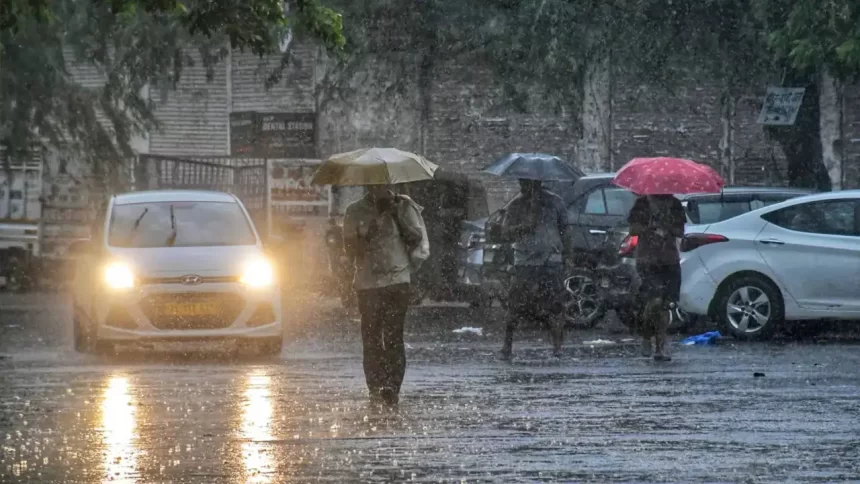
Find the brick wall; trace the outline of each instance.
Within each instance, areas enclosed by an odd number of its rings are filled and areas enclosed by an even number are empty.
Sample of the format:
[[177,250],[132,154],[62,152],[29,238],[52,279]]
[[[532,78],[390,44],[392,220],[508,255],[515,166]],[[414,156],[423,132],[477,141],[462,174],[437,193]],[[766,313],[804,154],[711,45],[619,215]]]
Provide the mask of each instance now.
[[[513,110],[504,102],[502,87],[495,79],[491,71],[474,65],[448,62],[435,66],[431,92],[431,109],[427,148],[427,156],[441,165],[463,173],[478,173],[496,159],[510,152],[544,151],[570,158],[574,155],[576,140],[571,119],[545,106],[532,106],[531,112],[523,113]],[[496,210],[516,192],[516,185],[510,181],[491,176],[477,175],[487,188],[490,210]]]
[[[473,175],[486,185],[491,210],[498,208],[516,192],[516,183],[479,173],[484,167],[505,153],[517,151],[543,151],[574,159],[576,147],[575,120],[549,106],[534,105],[525,113],[513,109],[504,101],[502,89],[490,70],[473,64],[440,62],[435,66],[430,92],[431,106],[424,153],[428,158],[448,169]],[[616,169],[634,156],[669,155],[687,157],[710,164],[719,170],[719,146],[721,135],[718,85],[689,73],[675,89],[639,84],[616,78],[613,103],[613,164]],[[383,64],[375,62],[352,81],[353,94],[330,102],[320,113],[322,155],[367,146],[394,146],[420,151],[420,103],[415,70],[407,70],[407,78],[398,77]],[[764,81],[759,89],[739,97],[736,102],[734,124],[735,185],[785,185],[786,167],[781,148],[767,137],[762,127],[756,123],[765,87]],[[860,106],[860,89],[853,87],[846,91],[846,188],[860,184],[860,115],[854,106]],[[385,86],[399,85],[399,89],[387,91]]]
[[[720,166],[720,142],[722,135],[720,112],[720,86],[704,77],[688,73],[674,88],[669,88],[631,83],[617,78],[613,102],[613,155],[616,169],[631,158],[637,156],[678,156],[706,163],[728,176],[727,170]],[[767,139],[763,128],[756,123],[765,86],[758,92],[750,92],[738,98],[735,103],[734,130],[735,185],[783,185],[785,181],[785,161],[779,145]]]

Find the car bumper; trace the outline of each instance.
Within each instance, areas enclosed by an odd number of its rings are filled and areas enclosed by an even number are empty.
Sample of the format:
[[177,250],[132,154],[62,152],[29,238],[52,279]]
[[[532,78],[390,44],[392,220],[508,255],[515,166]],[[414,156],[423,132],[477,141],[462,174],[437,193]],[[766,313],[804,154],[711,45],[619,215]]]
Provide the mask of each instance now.
[[679,304],[682,310],[697,315],[708,316],[711,303],[718,287],[716,282],[705,268],[698,256],[690,255],[690,259],[682,259],[681,263],[682,281],[680,300]]
[[[276,287],[260,290],[249,288],[237,283],[216,284],[203,284],[191,287],[177,284],[148,285],[133,291],[105,295],[97,305],[96,335],[99,340],[116,341],[230,339],[269,339],[282,337],[282,313],[280,289]],[[197,300],[202,298],[221,305],[221,310],[212,317],[192,315],[193,324],[189,324],[187,319],[164,315],[158,312],[159,302],[168,299],[172,301]]]

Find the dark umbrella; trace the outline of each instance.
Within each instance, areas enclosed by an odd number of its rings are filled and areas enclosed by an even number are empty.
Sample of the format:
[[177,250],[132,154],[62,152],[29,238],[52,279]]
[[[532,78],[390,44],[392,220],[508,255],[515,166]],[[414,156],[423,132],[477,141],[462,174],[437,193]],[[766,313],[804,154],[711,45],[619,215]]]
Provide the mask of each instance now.
[[511,153],[499,159],[483,171],[498,176],[522,179],[549,181],[574,181],[585,175],[582,171],[556,156],[542,153]]

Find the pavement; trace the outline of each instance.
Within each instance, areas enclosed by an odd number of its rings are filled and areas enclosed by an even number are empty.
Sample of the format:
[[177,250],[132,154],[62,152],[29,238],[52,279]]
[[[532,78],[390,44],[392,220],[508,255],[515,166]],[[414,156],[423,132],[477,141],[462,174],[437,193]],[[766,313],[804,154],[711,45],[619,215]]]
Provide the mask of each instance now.
[[[413,309],[407,326],[408,366],[400,407],[391,411],[369,406],[362,376],[358,323],[345,315],[329,300],[300,300],[290,307],[284,351],[277,359],[214,353],[157,353],[126,348],[117,356],[81,355],[73,352],[67,305],[58,295],[1,296],[0,303],[0,482],[77,483],[112,482],[138,483],[425,482],[831,482],[860,480],[860,351],[854,339],[837,335],[817,340],[741,344],[728,339],[713,347],[674,347],[674,361],[662,364],[637,356],[635,341],[611,321],[590,332],[571,334],[563,359],[551,358],[547,338],[540,331],[524,330],[518,336],[512,363],[497,359],[503,313],[444,306]],[[482,328],[481,335],[453,330],[464,327]]]

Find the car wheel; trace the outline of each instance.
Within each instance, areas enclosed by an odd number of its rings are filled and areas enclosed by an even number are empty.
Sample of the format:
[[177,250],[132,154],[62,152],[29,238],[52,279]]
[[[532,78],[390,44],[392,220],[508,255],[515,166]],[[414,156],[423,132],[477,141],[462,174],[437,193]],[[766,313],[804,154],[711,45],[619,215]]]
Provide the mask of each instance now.
[[715,310],[720,324],[731,334],[738,339],[745,340],[765,339],[771,335],[784,320],[784,308],[782,299],[779,289],[768,279],[760,275],[750,274],[734,278],[722,287],[717,296]]
[[91,343],[96,353],[103,355],[114,356],[116,353],[116,346],[114,342],[110,341],[99,340],[96,338],[94,338]]
[[93,349],[92,339],[85,327],[81,322],[79,317],[76,314],[73,318],[73,330],[74,348],[76,352],[84,353],[91,352]]
[[282,351],[283,345],[283,338],[277,337],[279,338],[270,338],[263,341],[257,343],[256,347],[257,349],[257,353],[261,356],[266,356],[271,357],[280,355]]
[[565,281],[564,317],[569,328],[593,328],[604,316],[606,311],[605,306],[598,296],[592,275],[587,270],[575,270]]

